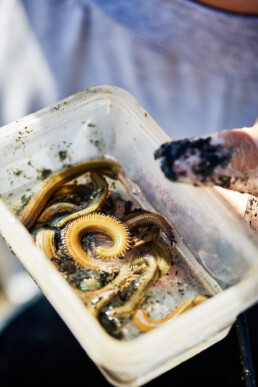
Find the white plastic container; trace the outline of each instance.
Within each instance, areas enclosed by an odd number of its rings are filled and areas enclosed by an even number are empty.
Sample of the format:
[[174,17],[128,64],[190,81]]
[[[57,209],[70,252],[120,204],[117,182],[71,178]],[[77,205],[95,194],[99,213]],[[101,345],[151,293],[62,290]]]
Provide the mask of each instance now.
[[[258,300],[258,247],[257,238],[229,208],[212,188],[200,188],[169,182],[163,175],[152,153],[163,143],[170,140],[166,135],[132,96],[125,91],[110,85],[90,88],[0,129],[0,193],[2,197],[0,204],[0,231],[19,259],[71,330],[87,353],[112,384],[119,386],[138,386],[181,363],[224,337],[238,314]],[[142,202],[147,201],[173,224],[177,233],[178,247],[192,273],[203,278],[212,289],[218,285],[221,291],[205,302],[159,328],[144,334],[130,341],[119,341],[108,335],[95,318],[90,314],[69,285],[47,258],[35,245],[32,237],[14,214],[24,198],[39,186],[46,170],[57,171],[62,169],[68,164],[73,164],[84,160],[104,157],[109,155],[117,159],[131,180],[139,186],[141,191],[135,191]]]

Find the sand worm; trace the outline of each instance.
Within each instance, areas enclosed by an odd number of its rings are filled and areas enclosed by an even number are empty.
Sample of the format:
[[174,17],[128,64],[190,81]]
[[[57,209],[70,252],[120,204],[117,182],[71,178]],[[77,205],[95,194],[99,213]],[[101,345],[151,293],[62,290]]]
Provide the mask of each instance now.
[[36,234],[35,239],[37,247],[38,246],[44,251],[48,258],[58,257],[55,246],[55,237],[56,233],[54,230],[50,229],[40,229]]
[[88,205],[84,208],[69,215],[67,215],[63,217],[55,223],[55,226],[60,228],[72,220],[77,219],[77,218],[98,210],[107,198],[109,194],[108,185],[105,179],[102,175],[95,172],[91,172],[91,179],[94,185],[94,194],[92,199]]
[[183,313],[188,310],[205,301],[209,298],[208,297],[204,295],[199,295],[192,297],[183,302],[164,318],[159,320],[154,320],[149,317],[147,311],[143,309],[138,309],[133,318],[135,323],[140,330],[145,332],[151,330],[164,324]]
[[132,265],[134,273],[141,275],[137,282],[136,290],[134,290],[127,301],[123,305],[109,309],[106,313],[109,317],[123,317],[131,314],[139,305],[143,300],[149,290],[159,277],[159,268],[156,260],[154,256],[145,254],[147,255],[138,259],[134,260]]
[[136,235],[132,235],[131,238],[130,248],[138,247],[142,245],[152,241],[157,238],[159,234],[159,230],[157,228],[151,227],[145,227],[141,230]]
[[95,250],[98,257],[105,259],[109,259],[116,258],[120,256],[123,256],[129,247],[129,234],[127,228],[120,222],[114,218],[106,215],[93,213],[93,214],[86,215],[74,220],[65,227],[61,232],[62,243],[65,253],[82,266],[91,270],[100,271],[105,269],[106,265],[101,261],[89,256],[82,246],[81,239],[86,232],[100,232],[108,235],[114,242],[113,246],[109,247],[97,246]]
[[130,265],[125,264],[121,269],[115,279],[101,288],[93,291],[84,291],[76,289],[76,292],[84,303],[88,306],[89,311],[97,318],[103,308],[118,296],[122,289],[126,289],[132,282],[136,278]]
[[74,204],[66,202],[58,202],[60,203],[55,203],[46,208],[41,214],[39,218],[37,219],[37,223],[46,223],[55,216],[59,214],[63,214],[80,210],[80,207]]
[[155,254],[156,255],[157,263],[159,267],[161,277],[167,274],[170,267],[171,267],[172,261],[172,256],[170,251],[165,244],[158,241],[159,240],[155,240],[150,243],[150,247]]
[[152,225],[158,227],[159,230],[165,234],[171,244],[175,243],[175,238],[172,226],[170,225],[164,217],[158,214],[149,212],[135,212],[133,217],[131,217],[123,222],[124,225],[130,230],[139,227]]
[[44,182],[42,186],[29,200],[25,206],[21,211],[19,215],[19,219],[24,225],[27,229],[31,229],[40,214],[50,198],[62,185],[89,171],[104,170],[111,170],[115,174],[120,173],[121,169],[119,165],[115,162],[111,160],[91,160],[93,161],[88,161],[77,164],[60,172],[54,174],[48,177]]
[[133,270],[135,274],[140,274],[141,278],[136,288],[132,293],[128,300],[121,306],[112,309],[107,312],[109,316],[123,317],[130,314],[134,312],[134,311],[142,301],[146,295],[148,291],[157,280],[161,276],[166,275],[171,265],[171,255],[167,248],[160,242],[155,240],[149,244],[149,248],[143,247],[138,249],[140,254],[146,254],[134,260],[132,264]]

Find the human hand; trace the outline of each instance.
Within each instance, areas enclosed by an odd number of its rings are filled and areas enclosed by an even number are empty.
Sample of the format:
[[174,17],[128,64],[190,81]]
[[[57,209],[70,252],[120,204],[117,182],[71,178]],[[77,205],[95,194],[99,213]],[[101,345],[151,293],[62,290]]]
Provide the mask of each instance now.
[[212,134],[206,137],[187,139],[177,141],[173,141],[162,145],[155,153],[155,159],[161,159],[161,168],[168,179],[172,181],[190,183],[197,186],[208,185],[215,185],[217,190],[230,204],[240,215],[242,215],[252,228],[258,231],[258,122],[253,127],[240,129],[228,130]]

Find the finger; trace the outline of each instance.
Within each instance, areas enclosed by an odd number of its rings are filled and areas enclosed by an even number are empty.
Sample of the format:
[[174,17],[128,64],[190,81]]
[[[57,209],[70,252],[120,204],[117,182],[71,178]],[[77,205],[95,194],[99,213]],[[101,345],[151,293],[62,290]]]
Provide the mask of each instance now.
[[249,196],[250,195],[228,190],[221,187],[216,186],[215,188],[216,190],[230,205],[241,217],[245,216]]
[[257,232],[258,232],[258,198],[250,195],[249,196],[244,217],[245,221],[248,223],[251,228]]
[[181,140],[163,144],[155,153],[155,159],[161,159],[161,168],[166,176],[171,180],[199,185],[217,185],[229,189],[258,196],[258,123],[252,127],[225,131],[213,134],[207,137]]

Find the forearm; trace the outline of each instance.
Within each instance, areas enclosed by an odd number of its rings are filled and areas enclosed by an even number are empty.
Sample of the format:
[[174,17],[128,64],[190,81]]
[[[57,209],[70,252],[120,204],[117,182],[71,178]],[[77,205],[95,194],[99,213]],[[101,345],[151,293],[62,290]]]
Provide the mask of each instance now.
[[198,2],[209,6],[215,8],[225,11],[242,14],[254,15],[258,15],[258,4],[256,0],[195,0],[195,2]]

